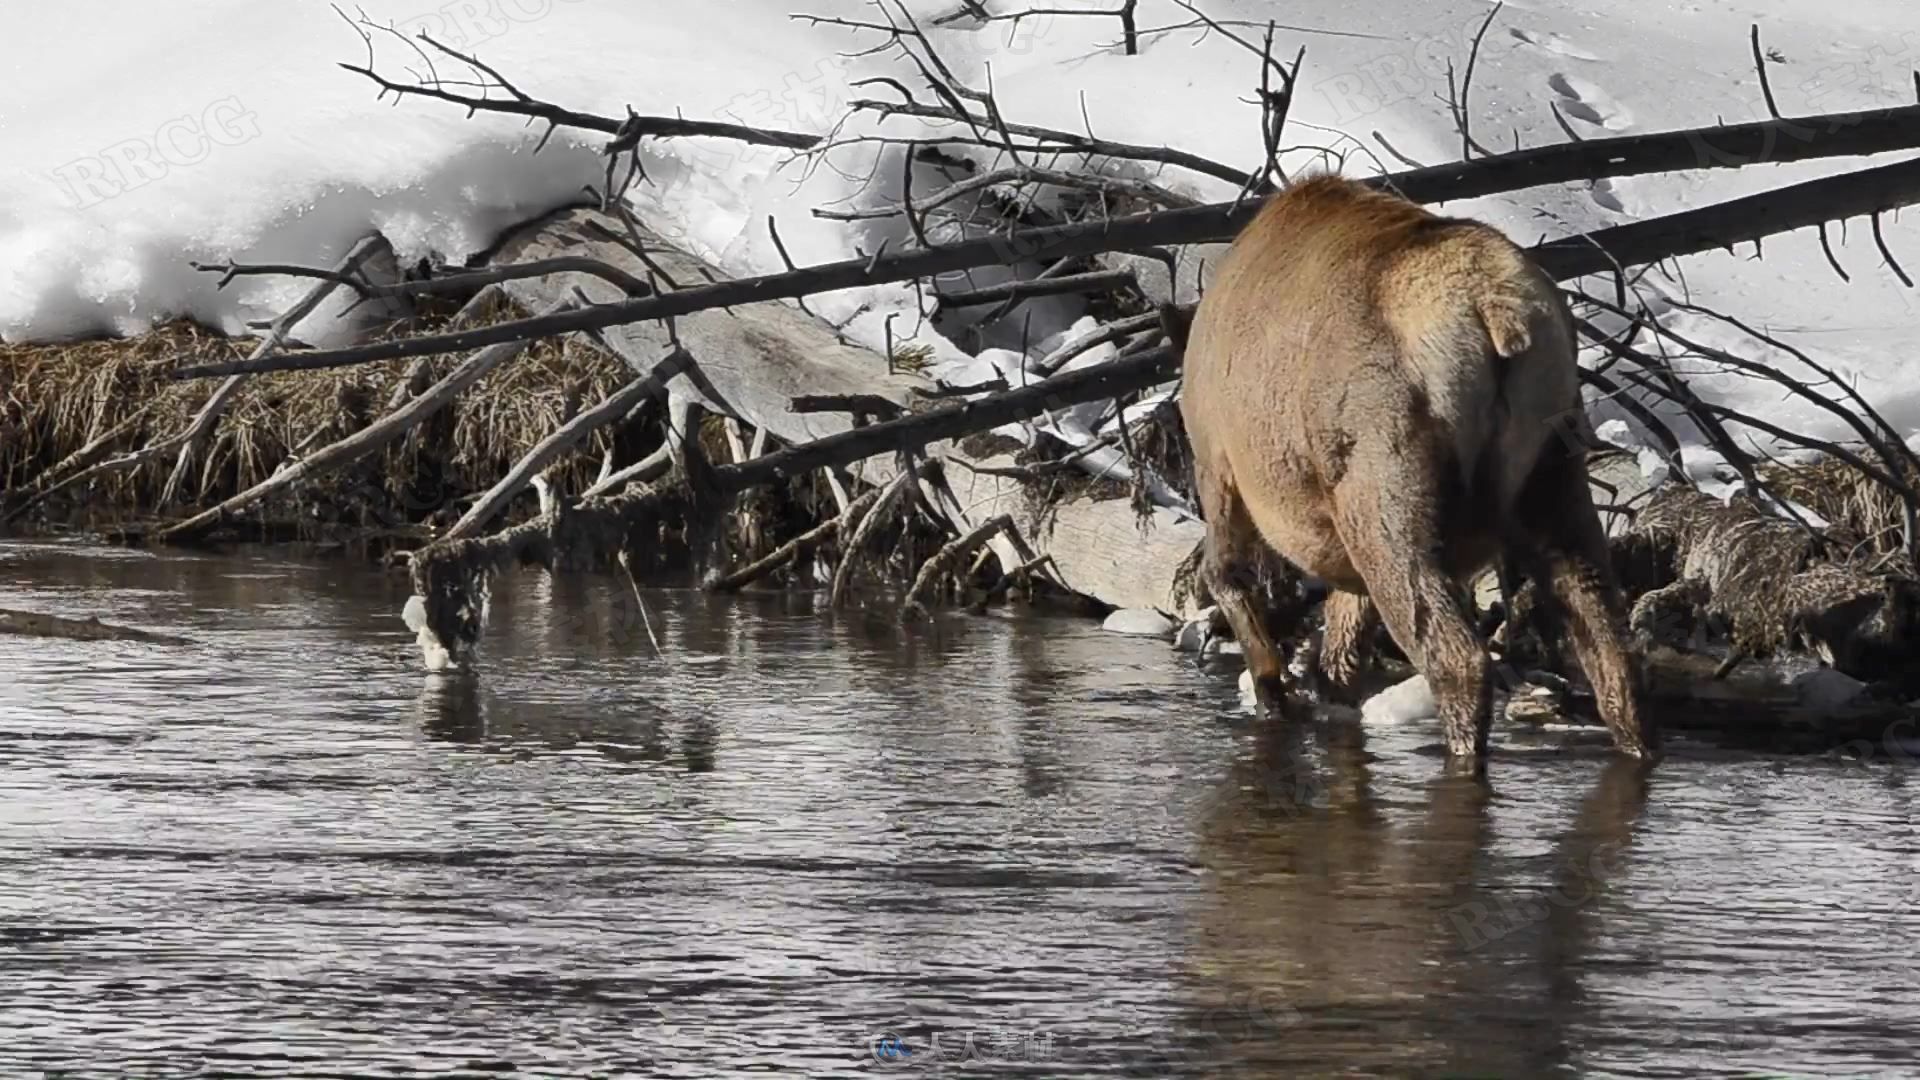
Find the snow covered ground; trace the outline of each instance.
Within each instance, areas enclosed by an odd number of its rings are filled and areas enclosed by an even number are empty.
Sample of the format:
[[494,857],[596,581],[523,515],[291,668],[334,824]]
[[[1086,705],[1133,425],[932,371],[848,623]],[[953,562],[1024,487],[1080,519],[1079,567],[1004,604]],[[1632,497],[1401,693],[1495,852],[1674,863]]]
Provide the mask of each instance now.
[[[459,258],[485,245],[499,228],[601,183],[600,136],[562,131],[535,157],[540,128],[423,101],[377,102],[369,82],[335,65],[367,56],[358,33],[323,0],[175,0],[167,5],[71,0],[11,13],[14,41],[0,79],[0,330],[9,342],[138,329],[180,313],[235,329],[285,306],[299,283],[248,279],[219,292],[189,259],[329,263],[371,227],[387,233],[405,257]],[[856,141],[877,122],[844,116],[848,99],[888,93],[848,84],[879,73],[918,83],[898,57],[849,55],[879,42],[876,34],[789,16],[876,19],[863,0],[368,0],[365,15],[475,52],[535,96],[586,111],[664,113],[839,135],[849,142],[826,163],[716,140],[649,141],[646,162],[653,180],[632,197],[650,221],[735,274],[782,269],[764,222],[773,215],[792,256],[803,265],[871,251],[899,225],[819,220],[814,208],[873,206],[898,193],[896,151]],[[1550,104],[1585,136],[1644,132],[1764,116],[1746,34],[1755,21],[1776,54],[1773,85],[1787,114],[1910,103],[1920,56],[1920,7],[1905,0],[1614,0],[1508,0],[1485,39],[1470,104],[1477,136],[1494,146],[1565,141]],[[963,81],[993,85],[1010,118],[1134,142],[1172,145],[1246,169],[1259,162],[1258,59],[1220,36],[1189,29],[1147,35],[1141,56],[1121,53],[1117,18],[1053,15],[933,33]],[[1459,154],[1444,102],[1448,60],[1461,63],[1489,5],[1482,0],[1195,0],[1218,20],[1281,20],[1280,54],[1308,46],[1288,139],[1344,152],[1348,172],[1378,171],[1376,132],[1413,159],[1436,163]],[[1855,221],[1838,250],[1852,283],[1831,272],[1812,233],[1772,239],[1761,262],[1748,250],[1685,259],[1685,282],[1649,279],[1649,285],[1763,325],[1846,373],[1906,432],[1920,432],[1920,362],[1911,353],[1915,295],[1884,270],[1865,223]],[[1612,225],[1860,165],[1847,159],[1788,166],[1653,176],[1529,191],[1449,208],[1489,217],[1523,240]],[[1749,379],[1702,378],[1703,392],[1809,433],[1839,434],[1836,421]],[[877,345],[887,313],[914,313],[915,292],[898,286],[840,293],[809,305]],[[1703,318],[1672,310],[1662,317],[1691,338],[1753,354],[1751,344]],[[1163,185],[1206,199],[1232,196],[1224,183],[1170,167],[1153,175]],[[1139,21],[1148,30],[1192,20],[1176,0],[1142,0]],[[996,13],[1036,7],[1111,10],[1115,0],[988,0]],[[1920,269],[1920,229],[1890,220],[1886,238]],[[393,73],[419,63],[401,41],[377,39],[378,66]],[[1056,343],[1075,313],[1054,304],[1035,351]],[[907,0],[923,21],[958,8],[958,0]],[[946,363],[965,365],[962,349],[924,330]]]

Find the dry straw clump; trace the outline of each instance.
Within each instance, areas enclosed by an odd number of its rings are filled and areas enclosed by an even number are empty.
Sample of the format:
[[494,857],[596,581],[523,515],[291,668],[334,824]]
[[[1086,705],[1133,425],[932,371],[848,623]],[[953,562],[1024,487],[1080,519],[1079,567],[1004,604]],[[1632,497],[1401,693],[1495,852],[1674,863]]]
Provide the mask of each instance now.
[[[24,493],[51,467],[107,435],[96,456],[102,460],[126,454],[186,431],[219,380],[175,381],[167,376],[176,367],[244,358],[254,342],[226,337],[179,319],[131,338],[60,343],[0,345],[0,492]],[[408,436],[348,472],[357,487],[369,481],[413,519],[486,487],[563,421],[570,407],[588,407],[633,376],[617,360],[581,343],[546,340],[494,372]],[[400,400],[451,370],[459,357],[434,356],[419,365],[403,360],[333,370],[269,373],[248,378],[194,464],[179,497],[189,505],[206,505],[265,480],[289,459],[335,441],[382,415]],[[91,518],[127,519],[153,515],[175,458],[171,451],[131,469],[107,471],[53,506]],[[605,429],[555,469],[554,482],[564,489],[584,487],[598,470],[601,458],[623,433]]]
[[[1856,549],[1851,554],[1854,561],[1901,554],[1905,551],[1903,500],[1897,491],[1839,459],[1824,455],[1809,464],[1789,466],[1775,466],[1765,469],[1762,475],[1774,493],[1805,506],[1833,525],[1830,532],[1836,539],[1850,540]],[[1920,478],[1910,466],[1902,469],[1907,484],[1920,487]]]

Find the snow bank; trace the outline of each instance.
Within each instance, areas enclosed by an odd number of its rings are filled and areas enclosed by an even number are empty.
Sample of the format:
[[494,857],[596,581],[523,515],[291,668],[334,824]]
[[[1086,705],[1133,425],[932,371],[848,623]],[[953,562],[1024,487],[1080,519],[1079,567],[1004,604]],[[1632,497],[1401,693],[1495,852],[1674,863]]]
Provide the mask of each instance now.
[[[300,283],[245,280],[221,292],[188,259],[329,263],[370,228],[388,233],[404,257],[460,258],[484,246],[499,228],[601,184],[600,137],[562,131],[535,157],[540,128],[421,101],[377,102],[369,82],[334,65],[366,58],[366,46],[328,4],[314,0],[176,0],[168,5],[72,0],[13,12],[16,46],[0,80],[0,337],[13,341],[136,329],[181,313],[234,330],[287,304]],[[892,53],[855,56],[879,35],[791,14],[874,22],[874,6],[849,0],[368,0],[367,16],[471,50],[538,97],[604,115],[634,110],[838,135],[841,145],[826,162],[715,140],[650,142],[637,206],[681,244],[739,274],[782,269],[765,224],[771,216],[800,263],[848,257],[900,238],[898,223],[823,221],[815,208],[868,208],[899,194],[898,151],[867,142],[878,121],[844,116],[849,99],[895,92],[852,82],[884,72],[925,93],[910,67]],[[1640,132],[1763,115],[1745,35],[1752,21],[1780,51],[1772,81],[1785,111],[1806,112],[1907,103],[1920,54],[1920,7],[1901,0],[1729,0],[1711,5],[1633,0],[1599,13],[1510,1],[1486,35],[1470,104],[1477,137],[1494,146],[1564,142],[1550,105],[1584,136]],[[1260,159],[1257,58],[1221,35],[1191,28],[1145,36],[1141,56],[1122,55],[1117,18],[1055,15],[929,31],[963,82],[994,87],[1011,118],[1133,142],[1172,145],[1245,169]],[[1448,59],[1461,62],[1488,7],[1482,0],[1199,1],[1250,41],[1271,17],[1326,33],[1281,28],[1280,53],[1307,44],[1307,66],[1291,116],[1292,166],[1341,158],[1351,173],[1397,167],[1386,148],[1428,163],[1459,155],[1444,101]],[[1920,432],[1920,372],[1907,348],[1915,298],[1886,272],[1862,222],[1836,248],[1854,280],[1840,282],[1811,234],[1776,238],[1764,250],[1688,258],[1683,281],[1650,274],[1647,289],[1723,309],[1770,329],[1849,377],[1904,430]],[[1567,186],[1477,200],[1450,209],[1486,216],[1524,240],[1616,224],[1857,166],[1846,160]],[[860,341],[878,344],[887,314],[950,365],[982,365],[922,325],[911,288],[844,291],[809,303]],[[1817,434],[1841,435],[1837,422],[1750,380],[1714,375],[1697,382],[1704,395]],[[1070,300],[1035,304],[1035,352],[1059,344],[1082,314]],[[1229,184],[1182,170],[1112,165],[1201,198],[1230,196]],[[1669,309],[1661,317],[1690,338],[1756,355],[1750,343],[1701,317]],[[1172,0],[1143,0],[1138,17],[1148,30],[1192,21]],[[421,66],[403,41],[381,36],[374,42],[383,72]],[[1909,224],[1888,222],[1888,243],[1920,264],[1920,238]],[[906,6],[927,25],[959,3],[912,0]],[[1054,0],[1043,8],[1110,9],[1111,0]],[[1087,415],[1057,421],[1068,438],[1086,438]],[[889,134],[934,134],[938,129],[894,119]],[[990,0],[997,13],[1031,8],[1027,0]],[[1020,357],[1007,355],[992,370],[1017,370]],[[1598,419],[1628,419],[1603,402]]]

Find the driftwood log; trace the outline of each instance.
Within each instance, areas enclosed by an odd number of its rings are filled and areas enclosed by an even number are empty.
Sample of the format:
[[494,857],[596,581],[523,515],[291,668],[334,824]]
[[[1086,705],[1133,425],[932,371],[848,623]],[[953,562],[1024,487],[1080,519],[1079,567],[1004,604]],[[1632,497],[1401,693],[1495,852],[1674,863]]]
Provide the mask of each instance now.
[[[697,364],[668,383],[668,392],[750,425],[795,448],[856,429],[850,412],[794,411],[824,398],[864,403],[875,412],[884,401],[906,415],[922,403],[915,391],[936,388],[927,376],[892,365],[881,353],[842,341],[827,324],[789,304],[770,303],[695,312],[674,320],[674,334]],[[1117,608],[1155,608],[1178,614],[1191,606],[1173,594],[1173,569],[1190,554],[1204,532],[1198,521],[1173,509],[1154,508],[1144,525],[1127,499],[1079,499],[1050,507],[1037,520],[1021,480],[995,472],[1015,465],[1011,452],[970,453],[951,437],[928,442],[921,453],[952,466],[943,470],[945,485],[927,487],[928,496],[968,531],[1006,514],[1038,555],[1049,556],[1053,577],[1061,586]],[[567,254],[584,255],[643,277],[663,272],[678,283],[728,280],[718,268],[680,250],[642,225],[635,230],[652,267],[607,234],[626,235],[622,221],[593,209],[564,210],[502,245],[494,260],[515,263]],[[538,311],[577,289],[593,302],[615,302],[623,297],[607,282],[581,273],[507,282],[502,286],[520,303]],[[609,327],[596,338],[641,372],[672,346],[664,324],[650,322]],[[896,476],[897,454],[880,453],[850,465],[868,483],[885,484]],[[1024,562],[1009,536],[997,535],[990,542],[1004,567]]]

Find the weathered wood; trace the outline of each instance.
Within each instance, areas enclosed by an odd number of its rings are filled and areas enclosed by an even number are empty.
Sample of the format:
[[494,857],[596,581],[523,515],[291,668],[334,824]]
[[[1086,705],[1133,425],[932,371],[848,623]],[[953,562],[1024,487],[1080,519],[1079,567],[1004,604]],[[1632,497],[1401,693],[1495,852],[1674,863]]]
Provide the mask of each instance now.
[[[826,435],[851,436],[857,429],[848,413],[794,411],[794,401],[840,400],[865,403],[870,408],[887,401],[904,415],[917,390],[932,390],[933,382],[921,373],[888,370],[885,356],[843,341],[820,321],[788,304],[767,304],[688,315],[674,320],[678,338],[695,359],[710,388],[703,389],[691,372],[669,382],[670,390],[778,437],[795,449],[747,463],[742,480],[755,480],[767,468],[792,475],[835,457],[835,444],[813,442]],[[928,493],[964,529],[974,529],[1004,513],[1011,516],[1018,531],[1049,564],[1059,584],[1114,607],[1147,607],[1183,614],[1173,595],[1173,570],[1190,554],[1205,531],[1197,520],[1172,510],[1156,509],[1143,532],[1127,500],[1077,500],[1051,509],[1037,522],[1019,480],[978,474],[958,464],[943,471],[956,500]],[[570,210],[520,234],[502,248],[497,258],[518,261],[568,252],[602,260],[644,277],[649,269],[636,255],[586,223],[624,236],[623,222],[594,210]],[[679,283],[725,280],[719,269],[674,248],[642,225],[638,233],[652,263]],[[554,279],[503,284],[522,304],[537,306],[579,287],[593,301],[615,300],[610,286],[582,275],[561,275]],[[631,365],[651,364],[669,342],[664,327],[654,323],[610,328],[600,336]],[[1014,464],[1004,454],[975,458],[944,437],[926,445],[926,456],[991,468]],[[878,453],[853,466],[868,483],[885,484],[896,474],[896,454]],[[996,534],[991,540],[1005,567],[1023,561],[1006,537]],[[957,436],[980,429],[978,418],[962,418],[950,426]],[[1006,416],[1006,420],[1029,418],[1038,409]],[[719,471],[730,478],[737,465]]]
[[[1002,514],[1010,515],[1031,547],[1043,557],[1050,557],[1054,579],[1067,588],[1116,608],[1153,608],[1178,617],[1194,613],[1192,604],[1174,596],[1175,571],[1205,536],[1201,521],[1172,509],[1155,506],[1144,525],[1128,499],[1074,499],[1046,509],[1035,521],[1026,487],[1016,477],[953,469],[948,478],[971,523],[983,523]],[[998,455],[975,463],[986,469],[1013,466],[1012,456]],[[1016,565],[1003,557],[1003,567]]]
[[[854,428],[854,418],[846,413],[792,411],[794,399],[845,397],[885,401],[902,414],[913,399],[912,388],[933,389],[928,377],[909,371],[889,372],[885,356],[841,340],[829,326],[788,304],[761,304],[688,314],[674,319],[674,332],[698,367],[670,381],[669,390],[717,414],[738,419],[793,446]],[[621,243],[599,237],[629,235],[626,224],[616,216],[589,209],[571,209],[517,235],[501,247],[494,261],[518,262],[582,254],[642,278],[663,275],[682,286],[726,279],[718,269],[675,247],[641,224],[635,232],[647,254],[645,261]],[[535,311],[578,290],[595,303],[616,303],[629,298],[601,278],[575,272],[503,283],[510,296]],[[607,327],[598,337],[637,373],[645,371],[672,346],[667,328],[658,321]],[[881,484],[894,475],[894,461],[883,456],[854,465],[862,479]]]

